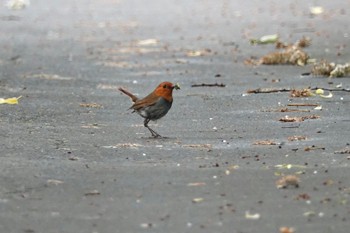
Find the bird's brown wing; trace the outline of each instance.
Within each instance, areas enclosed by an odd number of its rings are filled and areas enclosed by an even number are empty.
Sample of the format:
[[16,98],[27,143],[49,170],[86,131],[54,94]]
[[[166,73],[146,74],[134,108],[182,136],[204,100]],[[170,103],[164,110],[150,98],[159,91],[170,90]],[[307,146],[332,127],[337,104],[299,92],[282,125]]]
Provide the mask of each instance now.
[[136,110],[136,111],[141,109],[142,108],[154,105],[158,101],[160,97],[156,95],[153,93],[149,94],[149,95],[142,99],[137,100],[131,107],[132,109]]

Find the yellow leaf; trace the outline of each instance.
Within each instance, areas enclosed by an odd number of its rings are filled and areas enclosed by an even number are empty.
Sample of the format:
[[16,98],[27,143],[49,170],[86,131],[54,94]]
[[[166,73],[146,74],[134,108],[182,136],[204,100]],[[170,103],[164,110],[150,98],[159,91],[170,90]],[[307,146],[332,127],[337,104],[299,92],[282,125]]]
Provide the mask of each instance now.
[[23,96],[18,96],[20,97],[6,98],[8,99],[0,98],[0,104],[18,104],[18,100]]

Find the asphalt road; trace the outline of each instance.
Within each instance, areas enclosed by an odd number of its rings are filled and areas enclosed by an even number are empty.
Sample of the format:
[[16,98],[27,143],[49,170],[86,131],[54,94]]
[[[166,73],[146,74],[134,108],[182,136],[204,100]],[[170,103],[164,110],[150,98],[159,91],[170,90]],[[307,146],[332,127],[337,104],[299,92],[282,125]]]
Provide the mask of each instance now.
[[[278,33],[282,41],[293,43],[305,35],[312,39],[312,45],[304,50],[312,57],[342,64],[350,61],[349,39],[350,1],[229,1],[181,0],[177,1],[73,0],[50,1],[38,0],[23,10],[15,11],[0,7],[0,98],[21,97],[18,105],[0,104],[0,232],[48,233],[169,232],[219,232],[251,233],[292,232],[349,233],[350,211],[349,151],[350,135],[350,94],[345,91],[334,91],[332,98],[325,99],[318,96],[302,98],[291,98],[288,92],[261,94],[246,94],[247,90],[261,88],[298,88],[317,87],[335,89],[340,86],[345,89],[350,89],[349,77],[331,79],[323,77],[300,76],[312,69],[311,64],[303,67],[289,65],[259,66],[245,65],[244,60],[253,57],[259,57],[275,49],[273,45],[251,46],[248,39]],[[168,115],[150,126],[167,139],[153,139],[142,124],[143,119],[129,111],[130,100],[116,90],[120,85],[141,96],[148,95],[162,80],[181,84],[181,90],[174,92],[174,104]],[[289,186],[285,189],[278,189],[275,182],[285,175],[296,175],[300,180],[299,187]],[[287,115],[291,117],[318,117],[300,122],[280,122]],[[305,103],[321,105],[322,110],[314,110],[315,106],[287,107],[289,103]],[[190,87],[202,83],[222,83],[226,87]],[[323,13],[311,15],[310,7],[321,6]],[[281,112],[275,111],[286,107],[300,110],[296,112]],[[261,140],[271,140],[275,145],[255,145]],[[289,141],[292,136],[303,136],[305,140]]]

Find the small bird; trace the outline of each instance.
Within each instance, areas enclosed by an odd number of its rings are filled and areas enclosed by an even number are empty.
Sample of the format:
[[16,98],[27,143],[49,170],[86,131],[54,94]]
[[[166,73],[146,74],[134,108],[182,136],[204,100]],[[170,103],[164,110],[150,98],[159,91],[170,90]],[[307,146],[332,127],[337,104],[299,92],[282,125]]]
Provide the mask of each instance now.
[[151,133],[153,137],[157,138],[162,136],[149,127],[148,124],[151,120],[154,121],[159,119],[166,115],[172,105],[173,99],[172,95],[173,89],[177,90],[181,88],[176,83],[175,85],[170,82],[161,82],[154,91],[147,96],[141,99],[131,93],[123,88],[119,88],[120,91],[130,97],[134,103],[129,109],[132,109],[145,119],[144,121],[144,125]]

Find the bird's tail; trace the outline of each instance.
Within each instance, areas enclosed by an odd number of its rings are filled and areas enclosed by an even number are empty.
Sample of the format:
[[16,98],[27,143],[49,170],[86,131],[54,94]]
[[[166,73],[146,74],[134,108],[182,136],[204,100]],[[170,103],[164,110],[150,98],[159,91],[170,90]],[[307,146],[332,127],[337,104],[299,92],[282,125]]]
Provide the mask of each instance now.
[[138,99],[139,98],[128,91],[120,87],[120,88],[117,89],[131,98],[133,102],[136,102]]

